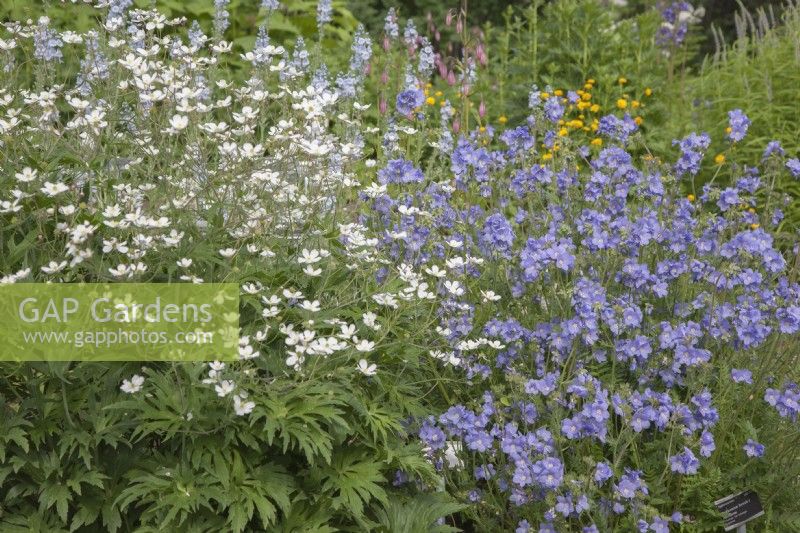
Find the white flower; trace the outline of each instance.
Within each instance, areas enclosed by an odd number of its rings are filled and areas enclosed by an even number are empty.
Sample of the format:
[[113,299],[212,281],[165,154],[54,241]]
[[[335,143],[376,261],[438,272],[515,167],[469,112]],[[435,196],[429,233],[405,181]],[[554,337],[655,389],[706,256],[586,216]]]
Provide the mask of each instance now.
[[318,268],[314,268],[312,265],[308,265],[303,269],[303,273],[311,277],[316,277],[321,275],[322,271],[322,270]]
[[304,300],[301,305],[304,310],[312,312],[318,312],[321,310],[320,306],[320,302],[317,300],[312,301],[314,302],[308,300]]
[[464,463],[459,456],[463,449],[462,443],[457,441],[447,441],[444,456],[449,468],[459,470],[464,468]]
[[356,329],[355,325],[345,323],[340,325],[341,332],[337,335],[343,339],[350,339],[355,333]]
[[375,346],[375,343],[365,339],[359,340],[356,336],[352,339],[357,343],[355,346],[356,350],[363,352],[369,352],[373,350]]
[[192,264],[192,259],[188,258],[183,258],[179,260],[176,263],[179,267],[186,268],[190,267]]
[[58,263],[54,261],[50,261],[48,265],[41,267],[42,272],[46,274],[51,274],[58,273],[66,267],[67,263],[66,261],[61,261],[63,262]]
[[134,393],[139,392],[142,388],[145,378],[135,373],[130,380],[126,379],[123,382],[120,388],[123,392],[131,394]]
[[222,380],[219,384],[215,385],[215,391],[219,397],[224,397],[231,393],[235,388],[235,383],[230,380]]
[[367,360],[361,359],[358,363],[357,369],[363,374],[367,376],[372,376],[376,374],[377,370],[377,364],[369,364]]
[[23,183],[27,183],[32,181],[37,178],[38,171],[30,168],[31,167],[25,167],[20,173],[16,173],[15,177],[19,182]]
[[234,405],[234,409],[237,415],[242,416],[246,415],[252,412],[255,407],[255,403],[252,401],[243,401],[246,396],[242,395],[236,395],[233,397]]
[[486,303],[490,301],[498,301],[502,298],[493,291],[489,290],[485,291],[482,290],[480,291],[483,297],[483,302]]
[[464,289],[458,281],[445,281],[445,286],[446,290],[455,296],[460,296],[464,294]]
[[232,248],[227,248],[223,249],[220,249],[219,252],[222,257],[226,258],[230,258],[232,257],[236,254],[236,250]]
[[46,181],[43,186],[40,190],[48,196],[53,197],[68,190],[68,187],[64,184],[60,182],[53,183]]
[[298,263],[303,264],[313,264],[319,262],[322,258],[318,250],[313,250],[303,249],[301,252],[301,256],[297,260]]
[[432,266],[428,268],[426,266],[425,271],[426,273],[437,278],[442,278],[446,276],[446,271],[442,269],[435,265]]
[[288,289],[284,289],[283,292],[283,296],[288,299],[299,299],[303,297],[303,295],[301,291],[292,290]]
[[377,315],[371,312],[367,312],[362,315],[362,321],[366,326],[371,328],[376,331],[382,327],[377,323]]
[[169,133],[176,133],[186,128],[189,122],[188,117],[179,114],[175,114],[169,121],[170,125]]

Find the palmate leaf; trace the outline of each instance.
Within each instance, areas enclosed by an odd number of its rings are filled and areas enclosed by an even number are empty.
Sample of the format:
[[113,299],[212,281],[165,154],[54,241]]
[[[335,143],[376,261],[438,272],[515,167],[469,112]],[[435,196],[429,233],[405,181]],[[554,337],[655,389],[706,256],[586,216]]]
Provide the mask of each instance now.
[[420,533],[424,532],[439,533],[462,531],[452,526],[436,524],[438,520],[453,514],[465,508],[467,506],[454,501],[447,494],[435,494],[419,495],[408,501],[392,500],[376,513],[380,524],[379,531],[387,533]]
[[268,443],[271,444],[276,439],[280,440],[284,452],[290,449],[299,449],[310,464],[315,465],[320,458],[329,464],[335,440],[333,436],[350,431],[350,426],[344,418],[344,402],[334,387],[318,384],[311,384],[297,387],[283,393],[270,391],[270,395],[256,404],[262,407],[257,407],[252,418],[253,422],[263,419]]
[[381,470],[383,465],[370,459],[369,452],[362,449],[347,449],[334,456],[331,465],[323,469],[322,476],[323,482],[322,486],[323,492],[331,495],[332,506],[335,510],[346,508],[355,518],[361,518],[364,513],[364,506],[374,499],[386,504],[387,500],[386,491],[378,484],[386,481]]
[[244,531],[257,510],[262,525],[267,529],[277,522],[278,507],[285,515],[291,506],[291,496],[295,489],[294,479],[279,465],[268,463],[253,468],[245,464],[244,460],[234,449],[229,450],[216,450],[212,451],[213,459],[208,467],[208,473],[216,478],[223,489],[220,503],[228,516],[228,524],[233,531]]

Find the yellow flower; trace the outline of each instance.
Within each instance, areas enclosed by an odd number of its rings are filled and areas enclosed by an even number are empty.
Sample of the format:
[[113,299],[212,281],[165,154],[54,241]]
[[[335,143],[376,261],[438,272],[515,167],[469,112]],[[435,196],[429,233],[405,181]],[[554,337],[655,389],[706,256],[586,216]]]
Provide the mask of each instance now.
[[505,115],[501,115],[498,119],[498,122],[501,124],[505,124],[508,120],[506,116]]
[[443,96],[443,92],[441,91],[436,91],[435,94],[436,97],[440,97]]
[[714,159],[714,160],[717,165],[721,165],[725,162],[725,158],[726,159],[724,154],[720,153],[721,154],[716,155]]
[[554,91],[554,95],[560,97],[564,94],[562,90],[558,89]]
[[576,104],[576,105],[579,110],[583,110],[588,108],[592,105],[588,102],[584,101],[581,101]]
[[693,202],[695,200],[695,196],[694,194],[690,194],[687,196],[687,200],[690,202]]
[[618,83],[621,85],[623,85],[627,83],[628,81],[625,77],[621,77],[618,79]]
[[760,227],[761,226],[757,223],[754,223],[750,225],[751,229],[755,230],[756,229]]
[[634,122],[635,122],[637,126],[641,125],[643,121],[643,117],[639,116],[637,116],[636,118],[635,116]]
[[486,131],[486,127],[482,126],[479,129],[480,132],[483,133]]
[[632,108],[634,108],[635,109],[640,107],[640,103],[638,100],[634,100],[631,102]]
[[431,96],[430,96],[426,99],[426,103],[429,105],[434,105],[436,102],[435,98]]
[[592,94],[587,92],[584,92],[581,96],[582,100],[587,101],[591,99],[592,98]]
[[621,98],[617,100],[616,104],[619,109],[626,109],[628,105],[627,99]]
[[432,84],[431,83],[427,83],[425,87],[427,88],[431,88],[432,86]]
[[590,78],[591,79],[588,79],[586,83],[592,85],[596,83],[594,79]]
[[729,134],[732,132],[732,128],[731,127],[727,127],[725,130],[726,133]]
[[542,160],[546,161],[549,160],[550,160],[553,158],[553,154],[549,152],[544,154],[543,153]]
[[602,142],[603,142],[601,138],[597,137],[598,138],[595,138],[589,143],[595,146],[602,146]]
[[568,129],[566,128],[561,128],[558,133],[559,136],[564,137],[568,135]]
[[644,92],[645,96],[649,97],[650,96],[651,96],[653,92],[651,88],[647,87]]
[[593,113],[597,113],[600,109],[601,108],[599,104],[593,104],[590,109],[591,112]]

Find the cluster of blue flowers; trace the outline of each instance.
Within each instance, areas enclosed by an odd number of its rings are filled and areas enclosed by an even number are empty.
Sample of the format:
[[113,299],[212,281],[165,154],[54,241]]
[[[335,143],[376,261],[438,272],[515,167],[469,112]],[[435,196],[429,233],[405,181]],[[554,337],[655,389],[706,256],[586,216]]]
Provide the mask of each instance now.
[[[456,468],[463,463],[443,462],[444,454],[462,449],[470,462],[471,483],[465,487],[470,501],[479,502],[497,492],[507,498],[510,516],[519,516],[517,531],[539,530],[598,531],[598,527],[627,524],[641,531],[669,531],[669,523],[684,520],[679,511],[649,508],[645,471],[625,453],[615,454],[608,446],[622,438],[670,443],[665,467],[674,475],[695,476],[716,450],[714,431],[720,420],[714,394],[723,378],[734,388],[773,380],[752,368],[731,368],[716,355],[761,349],[773,335],[800,330],[800,287],[786,276],[787,264],[769,232],[782,218],[779,208],[764,214],[755,211],[762,178],[758,168],[739,168],[740,176],[723,189],[707,183],[698,198],[682,194],[682,180],[690,190],[712,140],[707,134],[692,134],[674,143],[680,152],[673,163],[648,159],[640,166],[631,140],[638,127],[629,116],[602,118],[598,131],[612,141],[608,147],[560,146],[554,160],[539,162],[538,143],[549,149],[571,141],[559,140],[554,129],[563,113],[561,102],[535,99],[528,124],[496,133],[491,127],[462,136],[452,150],[441,149],[451,166],[444,176],[441,166],[424,169],[405,159],[392,159],[378,173],[378,181],[389,188],[367,200],[370,210],[362,219],[400,237],[385,239],[386,250],[398,260],[437,270],[442,335],[472,387],[483,392],[479,406],[468,400],[422,422],[418,435],[441,468]],[[798,387],[790,382],[781,389],[768,389],[764,398],[783,417],[794,420],[798,413]],[[408,120],[423,98],[418,89],[408,89],[397,96],[397,112]],[[745,137],[750,121],[740,109],[730,112],[729,140],[736,143]],[[761,443],[740,442],[748,457],[758,458],[769,452]],[[765,159],[786,157],[779,144],[765,151]],[[486,299],[487,291],[497,295],[498,304]],[[467,290],[452,290],[454,279]],[[793,173],[791,160],[783,163]]]

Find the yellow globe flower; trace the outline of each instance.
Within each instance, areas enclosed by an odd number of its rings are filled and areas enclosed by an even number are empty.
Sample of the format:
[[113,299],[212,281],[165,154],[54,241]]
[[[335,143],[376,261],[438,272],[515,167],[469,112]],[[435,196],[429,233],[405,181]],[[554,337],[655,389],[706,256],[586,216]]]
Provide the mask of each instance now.
[[617,100],[616,104],[619,109],[626,109],[628,105],[627,99],[621,98]]
[[714,160],[717,165],[722,165],[725,161],[725,155],[720,153],[721,154],[716,155],[714,159]]

